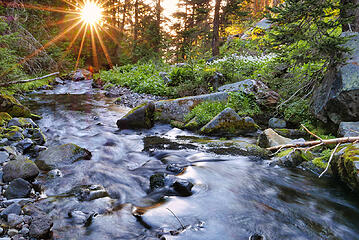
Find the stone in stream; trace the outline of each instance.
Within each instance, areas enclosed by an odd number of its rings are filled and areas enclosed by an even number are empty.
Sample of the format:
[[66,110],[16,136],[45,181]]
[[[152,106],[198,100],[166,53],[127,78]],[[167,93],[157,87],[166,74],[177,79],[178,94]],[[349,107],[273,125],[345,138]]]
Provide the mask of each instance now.
[[306,140],[302,139],[298,139],[294,140],[287,138],[284,137],[275,132],[274,130],[269,128],[259,135],[257,143],[258,145],[259,146],[263,148],[273,147],[281,145],[291,144],[294,143],[303,142]]
[[311,108],[315,116],[324,122],[332,122],[338,125],[340,122],[355,121],[359,121],[359,41],[359,33],[349,32],[344,32],[343,35],[353,37],[343,46],[353,50],[349,54],[349,55],[345,63],[339,66],[335,66],[335,68],[329,68],[325,77],[324,77],[322,82],[313,94],[313,96]]
[[38,214],[35,216],[33,216],[29,229],[29,235],[34,238],[41,239],[47,239],[50,237],[51,231],[51,227],[53,226],[53,222],[51,218],[48,216],[44,214]]
[[44,145],[46,142],[46,138],[42,131],[40,130],[42,129],[37,128],[32,130],[32,134],[31,138],[35,144],[36,143],[38,145]]
[[22,153],[23,153],[31,148],[34,144],[34,143],[31,139],[27,138],[26,138],[22,140],[14,144],[14,145],[19,152]]
[[226,108],[203,127],[202,127],[200,131],[202,134],[217,135],[231,135],[229,136],[238,135],[252,133],[256,133],[259,127],[258,127],[254,120],[248,117],[240,117],[234,110],[230,108]]
[[23,216],[22,216],[15,214],[9,214],[7,220],[8,225],[13,228],[14,228],[18,225],[24,222],[24,220]]
[[2,164],[8,161],[9,159],[9,153],[8,153],[5,151],[0,151],[0,164]]
[[178,178],[164,173],[155,173],[157,174],[153,174],[150,178],[150,188],[152,192],[161,192],[165,195],[172,196],[172,195],[177,196],[181,196],[186,197],[192,195],[192,194],[191,190],[194,185],[189,181],[185,179]]
[[16,160],[9,161],[3,168],[3,181],[5,182],[9,182],[17,178],[21,178],[29,181],[33,180],[38,176],[39,172],[39,170],[35,163],[32,161],[23,156],[18,156],[17,155]]
[[155,106],[153,102],[147,102],[140,105],[133,109],[123,117],[117,121],[117,125],[119,129],[141,129],[143,128],[148,129],[153,127],[154,123],[154,114]]
[[84,148],[82,148],[74,144],[65,144],[63,145],[50,147],[46,150],[39,153],[39,155],[35,161],[35,163],[39,169],[46,171],[50,171],[51,170],[60,168],[66,165],[69,165],[77,161],[84,160],[90,160],[92,156],[91,152]]
[[18,178],[10,182],[10,184],[6,190],[4,196],[8,199],[25,198],[29,196],[31,191],[31,184],[25,180],[21,178]]
[[290,168],[294,168],[298,166],[302,163],[307,161],[311,161],[314,157],[310,151],[306,152],[307,151],[289,149],[284,151],[283,151],[278,154],[277,157],[273,163],[277,165]]
[[341,122],[339,126],[338,133],[339,136],[342,137],[350,137],[359,136],[359,122]]

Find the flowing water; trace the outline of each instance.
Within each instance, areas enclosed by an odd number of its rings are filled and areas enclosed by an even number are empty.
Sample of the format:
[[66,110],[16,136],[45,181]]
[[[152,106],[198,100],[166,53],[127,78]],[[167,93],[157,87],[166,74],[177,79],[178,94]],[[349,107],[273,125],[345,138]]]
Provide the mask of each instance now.
[[[299,170],[291,170],[268,166],[265,161],[256,161],[244,156],[221,156],[199,150],[156,150],[145,153],[143,138],[147,136],[168,136],[174,138],[177,134],[192,135],[192,133],[174,130],[168,125],[157,125],[151,130],[135,131],[127,130],[119,131],[116,126],[116,121],[127,112],[128,108],[114,104],[114,99],[105,97],[101,91],[92,89],[89,81],[82,82],[69,82],[54,89],[32,93],[26,103],[34,112],[44,117],[38,122],[48,139],[48,146],[69,143],[74,143],[91,151],[93,156],[90,161],[80,161],[61,169],[62,177],[50,178],[44,174],[40,178],[44,185],[46,198],[38,204],[54,218],[54,239],[157,239],[162,235],[162,239],[195,239],[202,240],[239,239],[247,240],[253,233],[261,234],[266,239],[359,239],[359,203],[356,197],[333,180],[329,179],[321,179]],[[194,183],[193,195],[188,197],[171,196],[158,199],[149,193],[149,177],[156,172],[164,172],[166,167],[163,163],[163,158],[171,162],[184,163],[188,166],[178,177],[187,179]],[[90,201],[79,201],[76,197],[63,195],[75,187],[92,184],[103,185],[111,196]],[[98,213],[89,224],[77,223],[68,213],[75,210],[87,213]]]

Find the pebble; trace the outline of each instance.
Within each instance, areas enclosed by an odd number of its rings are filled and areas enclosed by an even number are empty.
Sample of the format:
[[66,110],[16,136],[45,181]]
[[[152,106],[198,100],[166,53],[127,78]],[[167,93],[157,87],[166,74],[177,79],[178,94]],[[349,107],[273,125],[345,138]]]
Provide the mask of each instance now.
[[29,229],[26,227],[22,227],[21,231],[20,229],[20,234],[27,235],[29,233]]
[[10,237],[12,237],[18,234],[18,230],[14,229],[9,229],[7,233]]

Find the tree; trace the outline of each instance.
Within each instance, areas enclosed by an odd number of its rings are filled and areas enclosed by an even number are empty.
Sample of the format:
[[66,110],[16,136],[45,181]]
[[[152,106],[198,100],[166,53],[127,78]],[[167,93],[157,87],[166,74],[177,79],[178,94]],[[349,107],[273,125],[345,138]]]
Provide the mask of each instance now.
[[215,8],[214,15],[213,28],[212,47],[212,55],[215,56],[219,55],[219,36],[220,14],[221,0],[215,0]]

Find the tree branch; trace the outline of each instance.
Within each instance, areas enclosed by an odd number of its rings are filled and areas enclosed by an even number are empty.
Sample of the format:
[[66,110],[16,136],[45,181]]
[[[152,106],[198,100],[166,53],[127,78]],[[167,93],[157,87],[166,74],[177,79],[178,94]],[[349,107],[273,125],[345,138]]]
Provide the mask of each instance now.
[[14,81],[10,82],[2,83],[1,82],[0,87],[8,86],[14,84],[24,83],[34,81],[39,80],[52,76],[60,74],[59,72],[54,72],[56,73],[52,73],[44,76],[31,79],[25,80]]

